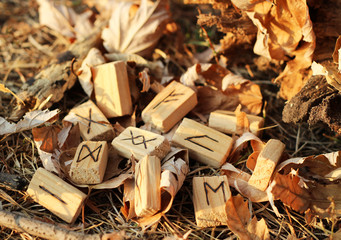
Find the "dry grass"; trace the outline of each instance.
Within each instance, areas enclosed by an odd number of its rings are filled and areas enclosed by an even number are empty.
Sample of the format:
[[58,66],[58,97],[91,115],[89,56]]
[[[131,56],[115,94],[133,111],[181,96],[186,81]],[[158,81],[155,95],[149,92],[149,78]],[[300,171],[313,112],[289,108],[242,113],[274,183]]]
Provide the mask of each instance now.
[[[122,204],[122,193],[120,189],[108,190],[98,190],[91,192],[89,199],[98,211],[93,210],[86,206],[82,213],[85,218],[79,217],[74,225],[69,226],[39,205],[31,201],[26,195],[25,190],[16,190],[0,185],[0,209],[19,213],[45,222],[56,223],[63,227],[86,233],[100,233],[124,230],[128,239],[162,239],[167,236],[174,235],[182,236],[189,232],[188,239],[237,239],[226,226],[202,229],[196,226],[192,201],[192,177],[200,175],[218,175],[217,170],[191,163],[191,170],[183,186],[178,193],[170,210],[157,226],[144,232],[132,221],[126,221],[120,211]],[[47,28],[38,25],[37,5],[35,1],[8,0],[0,2],[0,27],[1,31],[0,42],[0,80],[16,93],[24,82],[31,78],[56,55],[67,48],[69,44],[65,38]],[[259,81],[264,98],[267,102],[266,113],[266,126],[274,126],[264,130],[263,139],[277,138],[286,144],[287,152],[293,156],[305,156],[318,154],[340,150],[340,139],[323,126],[309,127],[305,124],[294,126],[284,124],[281,120],[281,112],[285,101],[276,98],[277,88],[269,80]],[[297,237],[303,239],[324,239],[339,228],[339,223],[317,220],[313,226],[308,226],[305,222],[304,216],[285,207],[279,202],[275,202],[281,213],[281,218],[277,217],[268,203],[252,203],[252,211],[258,218],[263,217],[266,221],[273,239],[285,239],[294,231]],[[34,172],[41,164],[29,130],[2,138],[0,142],[0,171],[20,175],[29,182]],[[4,117],[8,116],[14,104],[10,95],[0,93],[0,115]],[[23,234],[1,227],[0,239],[37,239],[33,236]],[[194,16],[193,11],[183,10],[184,16],[189,18]],[[188,20],[182,19],[189,25],[194,23],[195,19]],[[245,165],[245,161],[239,161],[240,166]],[[75,88],[70,91],[76,91],[79,89]],[[242,73],[246,70],[241,68]]]

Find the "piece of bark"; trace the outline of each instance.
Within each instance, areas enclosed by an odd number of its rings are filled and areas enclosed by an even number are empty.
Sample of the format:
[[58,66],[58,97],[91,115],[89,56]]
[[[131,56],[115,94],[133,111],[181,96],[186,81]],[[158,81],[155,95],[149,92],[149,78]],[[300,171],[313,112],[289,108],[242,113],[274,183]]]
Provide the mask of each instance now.
[[84,141],[78,146],[77,151],[73,160],[70,171],[70,176],[73,182],[77,184],[98,184],[102,182],[106,169],[108,157],[108,146],[106,141],[100,141],[96,142],[92,141]]
[[283,121],[287,123],[295,123],[306,122],[310,116],[310,112],[312,108],[321,104],[322,100],[328,96],[332,95],[337,93],[338,91],[327,83],[325,76],[312,76],[298,94],[295,95],[285,106],[283,110],[282,117]]
[[1,172],[0,175],[0,185],[5,185],[3,186],[9,187],[13,189],[20,190],[22,190],[25,185],[26,187],[27,182],[24,178],[18,175],[17,175],[6,173]]
[[118,154],[126,158],[130,158],[132,156],[138,160],[142,159],[145,155],[156,156],[162,159],[170,150],[170,145],[168,141],[165,137],[155,133],[137,128],[133,127],[127,127],[121,134],[115,138],[112,142],[113,147],[117,150]]
[[172,139],[172,143],[177,146],[188,149],[190,157],[200,162],[211,166],[217,168],[221,166],[226,160],[231,150],[233,143],[232,138],[212,128],[210,128],[193,120],[186,118],[184,118],[182,122],[176,131]]
[[[237,120],[235,112],[230,111],[218,110],[210,113],[209,121],[208,126],[222,132],[229,134],[239,134],[241,133],[237,133]],[[264,118],[257,116],[249,114],[246,114],[247,118],[249,122],[249,124],[250,132],[258,136],[259,133],[259,129],[263,127],[264,123]]]
[[171,83],[159,93],[155,97],[142,112],[142,117],[143,121],[147,123],[151,123],[153,127],[163,132],[167,132],[179,121],[190,111],[195,107],[197,103],[197,99],[196,94],[191,88],[187,87],[180,83],[174,81]]
[[227,225],[227,217],[225,209],[226,202],[231,196],[231,194],[227,178],[226,176],[215,176],[211,177],[193,177],[193,201],[195,213],[196,222],[199,227],[210,227],[222,225]]
[[327,124],[332,130],[339,134],[341,134],[341,113],[339,107],[340,109],[341,101],[341,94],[335,94],[328,96],[322,100],[321,104],[317,106],[311,108],[310,114],[309,116],[308,123],[311,125],[317,124],[318,122],[322,122]]
[[52,224],[40,221],[35,219],[31,217],[27,217],[16,213],[0,210],[0,225],[4,227],[9,228],[18,232],[27,233],[31,235],[46,239],[57,240],[65,239],[72,240],[101,240],[106,238],[102,238],[102,234],[85,234],[69,230],[66,228],[62,228],[56,225],[57,224]]
[[161,162],[159,158],[155,156],[146,155],[145,157],[140,160],[137,164],[135,168],[135,210],[137,217],[144,217],[151,216],[160,210],[161,206],[161,191],[160,187],[161,173]]
[[[33,109],[46,108],[59,101],[63,98],[64,92],[72,87],[78,78],[74,73],[79,69],[83,60],[91,48],[100,45],[100,39],[102,28],[106,25],[103,23],[97,26],[95,32],[83,41],[78,42],[77,40],[67,51],[56,57],[56,59],[49,65],[42,69],[35,77],[28,80],[22,87],[20,91],[17,95],[24,103],[17,101],[17,105],[10,115],[10,120],[18,120],[28,111]],[[73,59],[77,60],[72,65]]]
[[96,101],[97,104],[107,118],[116,117],[132,114],[132,103],[130,93],[129,82],[127,72],[126,64],[122,61],[117,61],[104,64],[94,67],[94,89]]
[[248,181],[249,185],[253,186],[262,191],[266,190],[273,175],[273,173],[281,157],[283,152],[285,149],[285,145],[281,141],[274,139],[270,139],[267,143],[264,148],[260,153],[257,159],[256,165],[253,173]]
[[86,197],[86,194],[85,194],[76,188],[67,183],[55,175],[46,170],[42,168],[38,168],[31,181],[29,186],[27,190],[28,195],[35,201],[46,208],[53,213],[65,221],[69,223],[73,223],[79,215],[81,208]]
[[[105,140],[110,141],[114,138],[114,133],[113,129],[111,125],[107,119],[98,107],[90,100],[78,106],[71,109],[70,113],[76,115],[76,119],[69,114],[65,119],[65,120],[73,122],[73,123],[78,122],[81,136],[85,140]],[[68,119],[69,116],[72,119]]]

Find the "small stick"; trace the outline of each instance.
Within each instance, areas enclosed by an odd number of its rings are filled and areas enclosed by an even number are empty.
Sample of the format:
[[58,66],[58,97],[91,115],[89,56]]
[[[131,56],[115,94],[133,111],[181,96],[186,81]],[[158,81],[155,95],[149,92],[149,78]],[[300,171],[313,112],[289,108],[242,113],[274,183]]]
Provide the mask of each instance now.
[[5,211],[0,210],[0,225],[4,227],[9,228],[16,231],[21,232],[27,233],[32,235],[47,239],[53,239],[58,240],[62,239],[77,240],[101,240],[103,235],[97,234],[85,234],[72,231],[59,227],[54,224],[47,223],[27,217]]

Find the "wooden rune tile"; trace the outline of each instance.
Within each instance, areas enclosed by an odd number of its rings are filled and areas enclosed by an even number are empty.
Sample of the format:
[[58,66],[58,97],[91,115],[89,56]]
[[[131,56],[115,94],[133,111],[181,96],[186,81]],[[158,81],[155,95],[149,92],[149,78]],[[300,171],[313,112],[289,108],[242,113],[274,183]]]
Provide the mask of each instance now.
[[108,120],[96,105],[90,100],[86,102],[72,109],[71,109],[70,113],[74,113],[77,117],[77,121],[79,122],[80,134],[84,140],[107,140],[109,141],[113,139],[114,135],[113,129]]
[[257,159],[256,165],[254,171],[249,180],[248,183],[253,186],[264,192],[267,188],[272,177],[274,171],[281,157],[283,152],[285,149],[285,145],[281,141],[274,139],[270,139],[266,144],[262,151],[260,153]]
[[140,160],[147,155],[160,157],[158,158],[162,159],[170,150],[170,145],[168,141],[165,137],[155,133],[137,128],[133,127],[127,127],[121,134],[115,138],[112,142],[113,147],[117,150],[118,154],[124,157],[129,158],[133,155],[136,159]]
[[[228,134],[232,134],[236,133],[237,125],[237,119],[235,113],[231,111],[218,110],[210,113],[209,121],[208,126],[217,130]],[[264,118],[257,116],[249,114],[247,114],[247,118],[250,124],[250,132],[256,135],[257,137],[259,134],[259,129],[263,127],[264,123]]]
[[135,196],[134,200],[135,206],[135,212],[138,217],[151,216],[160,210],[161,206],[161,191],[160,187],[161,175],[161,162],[159,158],[155,156],[147,155],[139,161],[136,165],[135,170]]
[[210,227],[222,225],[227,225],[227,217],[225,209],[225,205],[227,200],[231,197],[231,194],[228,182],[227,177],[223,175],[224,176],[200,177],[193,177],[193,199],[195,214],[196,222],[199,227]]
[[111,62],[94,67],[95,76],[94,79],[94,91],[97,105],[101,110],[107,118],[122,116],[132,114],[132,104],[130,92],[129,83],[127,72],[126,65],[123,61],[117,61],[115,62]]
[[100,141],[96,142],[92,141],[83,141],[78,147],[75,156],[71,165],[70,176],[75,183],[80,184],[97,184],[102,182],[106,169],[108,157],[108,146],[106,141]]
[[35,201],[65,221],[69,223],[73,223],[79,214],[84,201],[86,197],[84,193],[64,181],[57,176],[42,168],[38,168],[31,181],[28,187],[27,192],[30,197]]
[[184,118],[182,122],[176,131],[172,139],[172,144],[188,149],[190,157],[202,163],[207,164],[214,167],[220,167],[226,160],[231,150],[233,143],[232,138],[214,129],[208,127],[188,118]]
[[180,83],[173,81],[165,88],[158,94],[155,97],[142,112],[142,118],[144,122],[148,122],[152,124],[155,128],[163,132],[167,132],[178,122],[190,111],[196,106],[197,102],[197,97],[195,92],[190,88]]

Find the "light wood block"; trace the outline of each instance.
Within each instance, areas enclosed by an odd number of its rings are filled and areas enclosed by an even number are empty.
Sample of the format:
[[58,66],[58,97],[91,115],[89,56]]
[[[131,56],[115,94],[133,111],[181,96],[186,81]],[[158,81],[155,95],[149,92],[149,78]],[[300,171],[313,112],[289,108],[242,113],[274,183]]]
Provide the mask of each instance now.
[[142,112],[142,117],[143,121],[147,123],[151,123],[153,127],[163,132],[167,132],[179,121],[190,111],[196,106],[197,102],[197,97],[195,92],[191,88],[187,87],[180,83],[173,81],[156,96]]
[[227,201],[231,196],[230,190],[227,177],[224,174],[223,176],[203,177],[193,177],[193,199],[195,214],[196,222],[199,227],[210,227],[222,225],[227,225],[227,217],[225,209],[225,205]]
[[158,157],[146,155],[145,157],[140,160],[137,164],[135,168],[135,212],[138,217],[151,216],[160,210],[161,206],[161,192],[160,188],[161,170],[161,162]]
[[86,102],[72,109],[71,109],[70,113],[74,113],[77,117],[79,123],[80,133],[84,140],[106,140],[110,141],[114,138],[114,133],[113,129],[111,125],[107,119],[97,106],[90,100]]
[[92,141],[83,141],[78,147],[75,156],[71,165],[70,174],[71,179],[77,184],[97,184],[102,182],[106,169],[108,158],[108,145],[106,141],[100,141],[96,142]]
[[107,118],[122,116],[132,114],[132,104],[130,92],[129,83],[126,66],[123,61],[117,61],[99,65],[94,68],[94,89],[96,101],[97,104]]
[[254,171],[249,180],[248,183],[262,191],[266,190],[268,186],[274,171],[278,163],[285,148],[285,145],[281,141],[274,139],[270,139],[266,144],[264,148],[260,153],[257,159],[256,165]]
[[[241,134],[236,132],[237,126],[237,119],[235,113],[231,111],[218,110],[218,111],[211,112],[209,119],[209,124],[208,122],[209,127],[213,128],[219,131],[229,134],[236,134],[234,133]],[[260,132],[258,130],[264,126],[264,119],[261,117],[249,114],[247,114],[247,118],[250,124],[250,132],[258,136]]]
[[133,155],[136,159],[140,160],[147,155],[160,157],[158,158],[162,159],[170,150],[170,145],[168,141],[165,137],[155,133],[137,128],[133,127],[127,127],[121,134],[115,138],[112,142],[113,147],[117,150],[118,154],[124,157],[129,158]]
[[65,221],[69,223],[73,223],[78,216],[81,210],[81,208],[86,197],[86,194],[85,194],[76,188],[67,183],[55,175],[46,170],[42,168],[38,168],[31,181],[28,187],[27,192],[30,197],[35,201]]
[[217,168],[221,166],[226,160],[231,150],[233,143],[232,138],[214,129],[208,127],[188,118],[184,118],[182,122],[176,131],[172,139],[172,143],[183,148],[188,148],[190,157],[200,162]]

